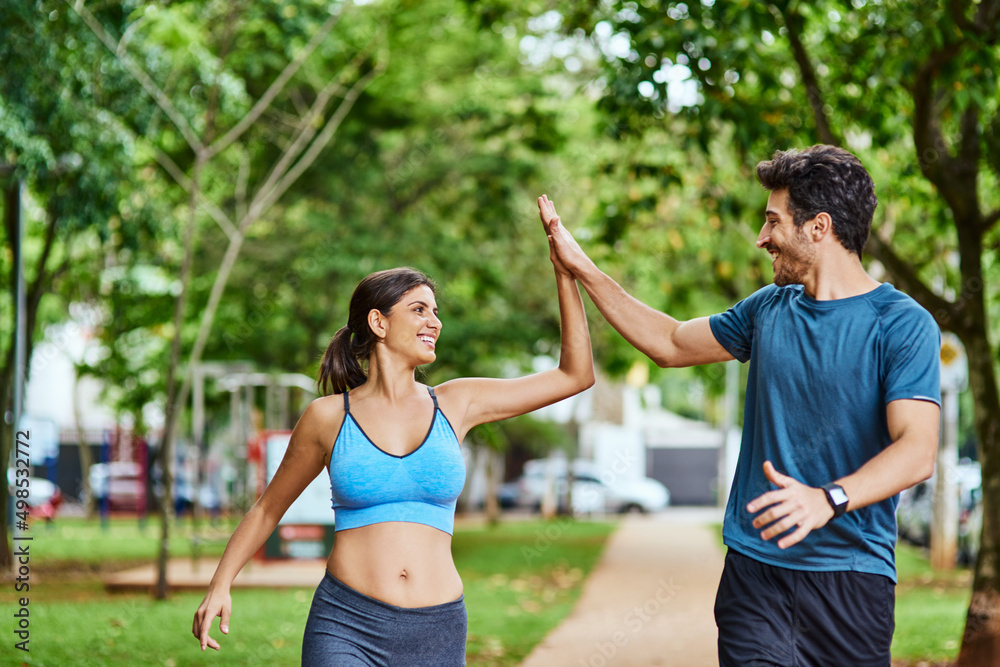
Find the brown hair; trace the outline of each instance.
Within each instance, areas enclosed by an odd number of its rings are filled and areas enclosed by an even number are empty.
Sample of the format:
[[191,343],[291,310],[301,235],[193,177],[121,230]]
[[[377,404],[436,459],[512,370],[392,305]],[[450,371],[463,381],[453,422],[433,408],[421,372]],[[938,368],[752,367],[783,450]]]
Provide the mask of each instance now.
[[821,212],[827,212],[832,218],[834,235],[845,248],[861,257],[863,248],[868,238],[877,201],[872,179],[857,157],[842,148],[820,144],[801,150],[776,151],[771,160],[758,163],[756,170],[760,183],[769,190],[789,189],[788,207],[795,225],[799,226]]
[[335,334],[328,346],[321,363],[318,380],[320,392],[324,395],[331,393],[339,394],[363,384],[367,381],[367,373],[362,363],[369,359],[377,340],[367,321],[368,314],[375,308],[388,317],[392,308],[409,291],[424,284],[434,291],[436,287],[432,280],[422,273],[412,268],[402,267],[373,273],[364,278],[357,286],[350,301],[348,323]]

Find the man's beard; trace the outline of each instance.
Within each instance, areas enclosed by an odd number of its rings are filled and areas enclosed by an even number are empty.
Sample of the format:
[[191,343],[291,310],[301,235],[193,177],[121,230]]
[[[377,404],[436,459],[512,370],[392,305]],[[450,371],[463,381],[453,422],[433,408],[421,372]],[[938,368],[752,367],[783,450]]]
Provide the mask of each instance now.
[[781,247],[775,247],[778,251],[778,256],[774,268],[774,282],[778,287],[796,284],[803,284],[808,271],[812,264],[816,253],[803,238],[797,234]]

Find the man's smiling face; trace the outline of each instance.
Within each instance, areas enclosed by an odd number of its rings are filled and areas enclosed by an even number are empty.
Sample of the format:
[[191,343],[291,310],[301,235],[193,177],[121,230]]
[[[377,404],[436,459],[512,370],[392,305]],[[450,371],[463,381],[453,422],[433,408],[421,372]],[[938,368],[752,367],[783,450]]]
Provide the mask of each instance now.
[[803,284],[807,274],[813,263],[816,253],[807,234],[808,223],[796,227],[791,213],[788,208],[788,193],[787,188],[770,192],[765,213],[765,222],[757,240],[757,246],[766,250],[771,255],[774,272],[774,283],[779,286],[794,284]]

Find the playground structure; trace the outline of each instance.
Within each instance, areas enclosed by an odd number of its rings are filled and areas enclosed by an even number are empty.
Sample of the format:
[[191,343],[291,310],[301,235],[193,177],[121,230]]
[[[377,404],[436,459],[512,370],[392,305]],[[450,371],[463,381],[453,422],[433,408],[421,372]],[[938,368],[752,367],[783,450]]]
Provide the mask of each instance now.
[[[315,395],[315,383],[311,378],[299,373],[270,373],[255,371],[248,362],[203,362],[192,368],[192,427],[191,450],[194,472],[193,512],[196,519],[202,515],[204,497],[215,495],[223,507],[231,507],[243,513],[258,496],[258,462],[252,452],[259,432],[290,429],[298,414],[297,408],[293,413],[292,394],[296,388],[309,398]],[[230,394],[228,437],[220,438],[216,447],[210,447],[206,435],[205,391],[208,380],[213,381],[216,389]],[[209,459],[213,454],[224,460],[231,456],[230,473],[220,472],[215,480],[215,484],[232,482],[229,488],[212,488],[205,494]],[[262,414],[256,409],[258,389],[264,389],[264,408]]]
[[[260,457],[255,454],[262,433],[289,429],[299,412],[293,410],[293,391],[298,390],[309,399],[315,394],[314,381],[303,374],[259,372],[246,362],[203,362],[192,368],[191,435],[187,438],[179,437],[171,465],[173,509],[178,516],[190,511],[196,524],[207,509],[214,512],[229,508],[244,513],[260,493]],[[149,514],[151,498],[161,476],[150,452],[150,442],[127,429],[117,428],[103,431],[99,461],[89,471],[90,485],[102,518],[121,513],[134,513],[141,521]],[[230,394],[228,426],[221,432],[210,436],[206,411],[206,392],[212,382],[215,390]],[[263,392],[263,411],[258,408],[261,388]]]

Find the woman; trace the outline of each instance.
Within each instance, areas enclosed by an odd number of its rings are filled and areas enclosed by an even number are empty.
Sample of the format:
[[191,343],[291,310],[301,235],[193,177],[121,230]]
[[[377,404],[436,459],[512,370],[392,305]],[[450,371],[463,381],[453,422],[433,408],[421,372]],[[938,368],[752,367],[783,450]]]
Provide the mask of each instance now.
[[[237,527],[194,618],[193,633],[204,648],[219,649],[219,643],[208,635],[214,618],[221,616],[220,630],[227,634],[231,608],[230,587],[238,572],[267,539],[290,504],[325,467],[330,473],[337,532],[324,579],[317,589],[305,629],[302,665],[398,665],[407,667],[464,665],[467,621],[460,578],[451,557],[451,538],[456,500],[464,485],[465,469],[458,445],[473,426],[527,413],[585,390],[595,382],[586,316],[576,284],[552,251],[550,234],[550,257],[556,272],[562,331],[559,368],[516,379],[460,378],[432,389],[415,381],[415,368],[433,361],[442,323],[438,318],[433,284],[422,274],[407,268],[381,271],[362,280],[351,299],[348,324],[335,335],[322,361],[320,390],[335,393],[312,401],[295,427],[285,457],[266,490]],[[557,219],[554,206],[544,195],[537,201],[546,232]]]

